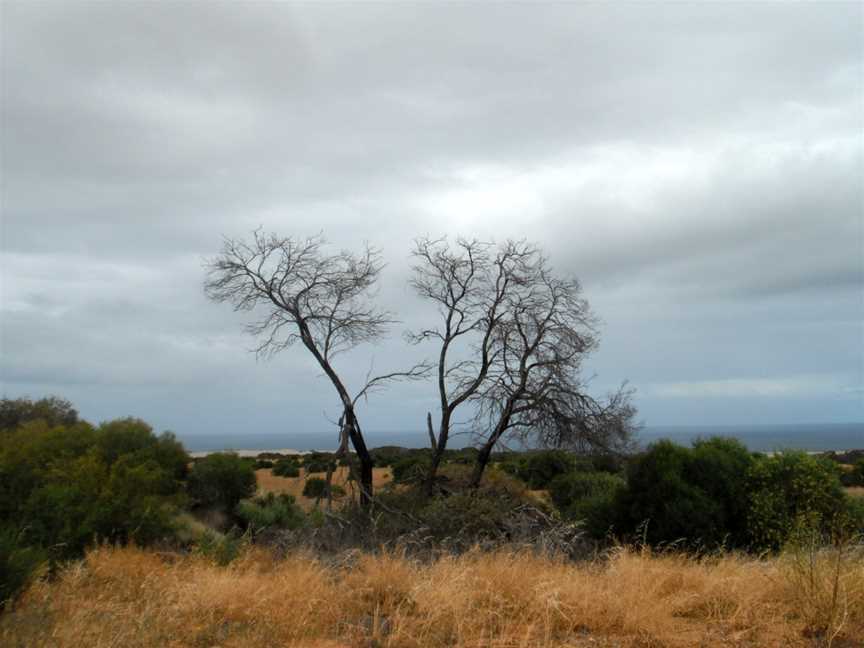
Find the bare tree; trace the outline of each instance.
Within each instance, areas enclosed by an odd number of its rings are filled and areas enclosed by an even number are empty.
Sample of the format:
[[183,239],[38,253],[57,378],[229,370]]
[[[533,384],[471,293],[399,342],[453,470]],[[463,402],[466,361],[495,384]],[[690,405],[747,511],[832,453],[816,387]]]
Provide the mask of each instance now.
[[433,427],[431,412],[427,414],[427,424],[432,452],[431,465],[426,477],[426,493],[432,495],[436,475],[451,435],[456,410],[476,396],[486,380],[496,355],[493,346],[497,328],[504,314],[502,308],[512,283],[519,280],[519,266],[522,260],[532,254],[532,248],[524,243],[510,243],[496,251],[490,243],[459,238],[452,247],[446,239],[427,238],[416,239],[412,254],[415,259],[411,284],[419,296],[434,303],[441,317],[440,325],[409,334],[409,339],[416,343],[432,340],[439,345],[437,364],[437,381],[440,409],[437,431]]
[[628,445],[634,431],[635,410],[631,402],[632,391],[624,384],[603,402],[586,394],[586,385],[581,375],[582,361],[597,345],[596,321],[576,279],[556,278],[545,257],[536,249],[515,244],[525,251],[520,257],[502,303],[498,307],[501,314],[496,324],[490,354],[494,357],[482,387],[471,399],[477,406],[476,428],[481,441],[471,483],[477,487],[494,448],[505,436],[514,435],[546,446],[567,447],[583,451],[592,450],[614,451],[623,449]]
[[348,252],[328,253],[322,236],[300,239],[267,234],[257,230],[249,242],[226,239],[221,254],[207,262],[208,276],[205,282],[205,294],[214,301],[231,303],[236,310],[259,311],[262,317],[247,326],[247,330],[261,340],[256,350],[258,355],[271,356],[299,341],[313,356],[338,393],[342,409],[340,420],[340,452],[344,452],[349,438],[359,460],[361,504],[368,506],[372,498],[373,463],[355,412],[357,400],[389,380],[422,377],[427,369],[422,364],[407,371],[369,378],[357,395],[352,396],[333,364],[334,357],[360,344],[381,338],[393,321],[390,313],[377,309],[372,303],[370,290],[375,284],[383,267],[379,252],[367,245],[359,255]]

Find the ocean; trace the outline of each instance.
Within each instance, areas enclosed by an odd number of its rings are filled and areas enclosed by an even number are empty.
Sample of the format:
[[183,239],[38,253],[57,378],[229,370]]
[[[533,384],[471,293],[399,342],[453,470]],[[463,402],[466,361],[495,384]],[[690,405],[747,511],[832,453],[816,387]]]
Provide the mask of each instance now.
[[[640,431],[637,440],[643,446],[664,437],[685,445],[699,438],[718,435],[736,437],[752,451],[764,452],[792,449],[815,451],[864,449],[864,423],[815,423],[809,424],[761,425],[739,425],[647,426]],[[297,450],[334,450],[338,441],[333,433],[312,434],[308,433],[264,434],[238,432],[230,435],[178,435],[188,450],[194,452],[249,449],[262,451],[289,448]],[[366,432],[367,444],[371,447],[394,445],[409,447],[425,447],[428,443],[426,432],[373,432]],[[457,448],[470,445],[470,438],[463,435],[452,438],[451,447]]]

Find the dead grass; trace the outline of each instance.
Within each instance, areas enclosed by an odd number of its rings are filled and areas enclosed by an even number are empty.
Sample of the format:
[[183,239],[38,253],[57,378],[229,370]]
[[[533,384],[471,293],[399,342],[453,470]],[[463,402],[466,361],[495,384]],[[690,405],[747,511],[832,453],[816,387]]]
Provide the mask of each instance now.
[[[258,469],[256,473],[258,488],[260,492],[286,493],[294,496],[297,502],[304,510],[309,511],[314,507],[315,500],[303,497],[302,493],[307,477],[311,476],[324,478],[327,473],[314,473],[308,476],[305,470],[301,468],[299,477],[293,478],[274,476],[271,469]],[[373,488],[379,489],[392,480],[392,470],[388,468],[373,468]],[[347,467],[340,466],[334,471],[332,483],[345,487],[347,492],[351,492],[350,488],[346,487],[348,474]]]
[[850,496],[855,497],[864,497],[864,487],[860,486],[856,486],[854,487],[849,487],[845,488],[846,493]]
[[[252,646],[421,648],[458,647],[545,647],[616,646],[623,648],[722,646],[825,646],[828,634],[816,632],[808,601],[815,594],[802,587],[786,559],[762,561],[732,555],[698,560],[679,555],[653,555],[620,549],[604,562],[572,564],[515,552],[473,553],[422,564],[398,555],[351,554],[338,564],[327,564],[301,553],[278,561],[262,550],[251,550],[227,568],[219,568],[201,557],[158,554],[134,548],[102,548],[65,570],[54,583],[36,583],[13,609],[0,617],[0,646],[180,647],[191,646],[230,648]],[[832,628],[835,646],[860,646],[864,632],[864,566],[859,558],[844,560],[840,580],[842,613]],[[828,556],[824,572],[834,573]]]

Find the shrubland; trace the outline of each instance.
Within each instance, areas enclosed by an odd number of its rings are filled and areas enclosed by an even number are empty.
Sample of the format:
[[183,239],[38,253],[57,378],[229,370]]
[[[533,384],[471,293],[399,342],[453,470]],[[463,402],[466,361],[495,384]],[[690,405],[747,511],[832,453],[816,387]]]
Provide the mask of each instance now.
[[[430,482],[430,451],[390,448],[371,452],[375,462],[392,466],[393,481],[376,489],[371,510],[359,500],[352,456],[318,453],[298,458],[277,457],[248,459],[221,452],[193,461],[170,432],[158,435],[142,420],[127,418],[93,425],[76,419],[25,418],[0,433],[0,599],[14,601],[2,618],[2,636],[26,645],[50,645],[49,637],[70,637],[53,645],[74,645],[73,637],[92,637],[95,646],[108,639],[95,620],[105,615],[117,620],[150,614],[161,625],[135,645],[156,645],[160,637],[185,637],[180,641],[243,645],[265,631],[288,646],[314,640],[354,646],[363,636],[391,646],[474,645],[486,639],[506,645],[579,645],[580,637],[622,638],[620,645],[674,645],[675,632],[683,632],[682,646],[738,634],[742,645],[758,645],[763,632],[793,642],[805,633],[819,641],[853,636],[862,626],[860,533],[864,532],[864,498],[850,498],[842,487],[847,465],[803,453],[752,454],[734,439],[709,438],[685,448],[663,440],[636,454],[615,455],[543,450],[494,454],[479,486],[474,484],[476,449],[446,450]],[[338,583],[345,609],[335,608],[330,629],[302,615],[277,620],[267,603],[230,599],[244,587],[256,587],[274,600],[304,565],[309,589],[327,597]],[[298,481],[315,506],[302,508],[291,495],[262,492],[256,482],[256,467]],[[161,593],[156,605],[127,596],[134,570],[145,564],[154,571],[139,595]],[[90,605],[109,564],[121,567],[110,591]],[[195,600],[182,614],[164,606],[182,591]],[[446,596],[468,606],[458,622],[446,620],[455,612]],[[326,477],[333,469],[350,478],[328,486]],[[45,614],[49,624],[31,628],[28,619]],[[66,619],[75,601],[88,612]],[[642,596],[625,594],[622,578]],[[178,633],[173,624],[192,623],[192,628]],[[200,593],[190,583],[217,588]],[[124,637],[125,628],[113,627],[113,637]]]

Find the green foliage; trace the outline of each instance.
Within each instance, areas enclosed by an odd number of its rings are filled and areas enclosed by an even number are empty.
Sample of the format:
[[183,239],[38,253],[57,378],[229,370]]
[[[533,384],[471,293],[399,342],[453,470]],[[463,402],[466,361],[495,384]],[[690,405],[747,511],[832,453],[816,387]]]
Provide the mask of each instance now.
[[304,515],[302,511],[296,504],[294,497],[288,494],[281,494],[267,493],[266,495],[252,499],[240,501],[235,510],[236,515],[247,527],[257,531],[270,528],[280,528],[295,529],[303,525]]
[[847,471],[844,471],[841,476],[841,482],[844,486],[851,487],[864,487],[864,457],[853,464],[852,469]]
[[0,402],[0,431],[11,431],[26,423],[40,420],[45,422],[49,427],[64,426],[74,426],[79,421],[77,412],[69,401],[55,396],[50,396],[34,401],[28,398],[9,399],[4,397]]
[[232,532],[223,535],[208,529],[199,538],[195,547],[195,551],[220,566],[227,566],[239,556],[244,547],[248,545],[248,536]]
[[418,483],[424,480],[429,471],[431,464],[431,459],[427,453],[422,454],[413,454],[402,458],[395,462],[392,467],[393,481],[398,484],[413,483]]
[[[302,494],[304,497],[318,499],[326,497],[326,489],[327,483],[325,479],[313,477],[306,480]],[[340,485],[331,484],[331,494],[334,499],[339,499],[345,495],[345,491]]]
[[51,426],[41,419],[22,424],[14,431],[0,437],[0,525],[18,530],[25,545],[50,548],[53,559],[81,556],[85,546],[96,539],[122,543],[133,537],[140,543],[145,544],[173,534],[172,519],[176,509],[184,500],[180,478],[185,471],[186,453],[171,435],[154,436],[144,422],[127,419],[106,423],[96,429],[84,422],[69,426]]
[[653,544],[683,540],[704,546],[733,545],[739,546],[746,542],[746,529],[743,524],[746,489],[745,477],[754,459],[742,444],[732,439],[717,437],[695,443],[693,448],[687,448],[665,440],[653,444],[647,451],[630,462],[627,472],[627,488],[617,500],[620,526],[626,531],[633,531],[647,521],[646,539]]
[[275,465],[273,461],[265,459],[263,460],[260,459],[255,461],[254,468],[255,470],[264,469],[272,469]]
[[572,454],[561,450],[546,450],[531,453],[524,459],[516,474],[532,489],[545,489],[554,478],[574,470],[576,466],[576,459]]
[[273,465],[272,474],[283,477],[299,477],[300,471],[299,466],[296,460],[292,458],[285,458],[278,461]]
[[575,472],[560,475],[551,481],[548,487],[551,499],[566,518],[583,521],[586,531],[595,538],[603,538],[617,522],[615,506],[617,500],[626,487],[626,483],[622,477],[604,472]]
[[20,532],[8,527],[0,529],[0,610],[4,606],[5,602],[12,599],[27,586],[40,569],[48,560],[48,553],[40,547],[29,546],[23,543]]
[[318,473],[323,473],[329,470],[335,470],[337,466],[335,459],[331,453],[326,453],[314,452],[303,456],[303,467],[307,474]]
[[828,460],[801,452],[783,452],[756,462],[750,470],[747,482],[747,520],[748,530],[754,547],[775,550],[780,549],[787,541],[795,528],[805,520],[809,525],[818,527],[827,532],[844,522],[843,515],[848,506],[835,466]]
[[370,451],[375,467],[387,467],[392,465],[407,454],[411,452],[409,449],[397,446],[381,446]]
[[255,473],[252,466],[234,453],[213,453],[195,463],[189,475],[188,484],[189,494],[198,506],[207,507],[217,507],[227,513],[232,513],[240,500],[250,498],[255,492],[257,487]]

